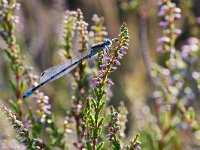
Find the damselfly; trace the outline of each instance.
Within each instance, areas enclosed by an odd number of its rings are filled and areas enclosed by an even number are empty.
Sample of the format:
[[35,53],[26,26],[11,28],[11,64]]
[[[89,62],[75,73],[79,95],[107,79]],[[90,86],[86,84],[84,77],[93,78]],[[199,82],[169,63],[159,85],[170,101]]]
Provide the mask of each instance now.
[[112,41],[108,39],[105,39],[104,42],[100,42],[94,45],[88,50],[81,53],[75,57],[62,63],[58,65],[48,69],[43,72],[40,77],[40,84],[33,88],[29,90],[23,95],[23,99],[29,96],[35,91],[47,83],[47,82],[56,80],[57,79],[63,76],[68,73],[72,70],[79,64],[83,61],[83,60],[88,59],[92,57],[98,53],[99,52],[104,50],[105,49],[109,50],[109,46],[113,45],[112,44]]

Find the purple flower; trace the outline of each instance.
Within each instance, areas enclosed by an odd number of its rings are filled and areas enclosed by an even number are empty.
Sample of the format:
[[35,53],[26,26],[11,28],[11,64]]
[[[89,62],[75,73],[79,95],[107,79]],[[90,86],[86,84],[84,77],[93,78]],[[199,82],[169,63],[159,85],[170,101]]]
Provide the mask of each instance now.
[[189,53],[190,51],[190,46],[186,45],[182,46],[181,50],[182,48],[182,52],[186,52]]
[[187,94],[187,98],[190,100],[194,100],[195,98],[195,96],[193,92],[191,92]]
[[176,35],[180,35],[182,33],[181,29],[176,28],[174,32]]
[[171,49],[170,52],[171,55],[173,55],[177,52],[176,51],[175,49]]
[[95,83],[96,88],[97,87],[101,85],[100,84],[97,80]]
[[162,46],[161,46],[157,48],[157,52],[160,52],[164,50]]
[[157,15],[160,17],[164,16],[166,12],[166,7],[161,6],[160,9],[160,10]]
[[121,51],[121,54],[124,55],[126,54],[126,51]]
[[181,9],[177,7],[175,9],[174,7],[174,12],[177,13],[181,13]]
[[181,18],[181,14],[178,13],[174,14],[174,15],[176,19],[180,19]]
[[103,74],[103,71],[101,70],[100,69],[99,74]]
[[25,136],[24,138],[20,140],[20,143],[24,143],[27,139]]
[[105,60],[108,64],[110,62],[110,58],[107,57]]
[[44,96],[43,102],[46,104],[49,104],[49,97],[48,96]]
[[122,47],[121,46],[120,51],[124,51],[125,49],[126,48]]
[[109,79],[107,82],[109,85],[114,85],[113,81]]
[[93,81],[98,81],[100,79],[96,78],[93,78]]
[[113,134],[111,133],[107,134],[106,133],[106,137],[109,139],[113,137]]
[[120,65],[122,64],[117,60],[116,59],[115,64],[119,66]]
[[168,23],[169,22],[164,21],[160,21],[162,22],[159,22],[159,26],[163,27],[167,27]]
[[194,37],[190,37],[188,40],[188,43],[191,44],[198,44],[199,40],[198,39]]
[[99,75],[99,78],[103,78],[104,76],[103,72],[102,74]]
[[162,43],[166,42],[166,43],[170,42],[170,38],[168,37],[160,37],[158,40],[159,43]]
[[120,54],[117,56],[117,59],[122,59],[122,56],[124,55]]
[[102,69],[105,69],[107,66],[106,62],[105,64],[100,65],[101,70]]
[[181,53],[184,58],[188,57],[188,53],[190,52],[190,47],[187,45],[183,45],[185,46],[182,46],[181,50],[182,48],[182,52]]

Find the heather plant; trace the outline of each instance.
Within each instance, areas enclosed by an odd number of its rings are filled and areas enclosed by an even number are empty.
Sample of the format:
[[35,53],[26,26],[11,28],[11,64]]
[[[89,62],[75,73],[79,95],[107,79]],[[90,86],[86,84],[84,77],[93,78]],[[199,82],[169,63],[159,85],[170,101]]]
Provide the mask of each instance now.
[[[194,76],[199,72],[198,68],[195,64],[197,63],[199,55],[199,42],[197,38],[191,37],[187,39],[186,45],[183,45],[180,50],[176,49],[175,44],[176,37],[181,33],[181,30],[176,28],[176,20],[181,17],[181,9],[175,6],[175,4],[170,1],[161,1],[159,5],[160,8],[158,14],[161,18],[161,22],[159,24],[163,29],[163,36],[157,40],[161,45],[158,49],[159,52],[164,53],[166,57],[163,61],[163,66],[153,65],[152,75],[157,78],[155,83],[159,89],[154,92],[155,102],[158,119],[159,124],[158,129],[160,128],[160,136],[158,142],[157,149],[162,149],[169,148],[173,149],[176,147],[182,149],[180,142],[177,138],[178,134],[185,131],[195,132],[199,130],[199,127],[196,121],[194,107],[195,100],[198,100],[199,95],[198,84],[198,79]],[[188,49],[186,50],[187,45]]]

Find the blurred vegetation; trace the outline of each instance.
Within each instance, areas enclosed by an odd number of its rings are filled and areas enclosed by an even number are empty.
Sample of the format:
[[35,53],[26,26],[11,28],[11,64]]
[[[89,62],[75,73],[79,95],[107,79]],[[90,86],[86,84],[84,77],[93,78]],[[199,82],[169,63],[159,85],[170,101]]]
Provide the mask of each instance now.
[[[32,149],[127,149],[133,150],[146,149],[165,150],[172,149],[181,150],[200,149],[199,113],[200,81],[200,4],[199,0],[189,0],[185,1],[175,0],[78,0],[42,0],[23,0],[19,1],[11,0],[0,0],[0,100],[2,104],[0,118],[1,122],[0,149],[15,149],[11,146]],[[38,76],[42,71],[63,61],[72,58],[89,47],[106,39],[112,39],[113,43],[111,47],[112,51],[107,59],[106,53],[100,53],[93,59],[82,63],[68,75],[45,86],[24,101],[22,95],[30,88],[38,84]],[[5,126],[12,128],[8,133]],[[125,57],[120,58],[126,53]]]

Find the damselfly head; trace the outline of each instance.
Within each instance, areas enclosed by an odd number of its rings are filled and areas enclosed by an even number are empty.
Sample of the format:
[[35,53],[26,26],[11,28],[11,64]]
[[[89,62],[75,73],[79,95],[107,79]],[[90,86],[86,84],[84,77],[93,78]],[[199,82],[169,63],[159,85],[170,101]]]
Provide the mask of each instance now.
[[104,43],[106,46],[111,46],[112,45],[112,41],[110,39],[106,39],[105,38]]

